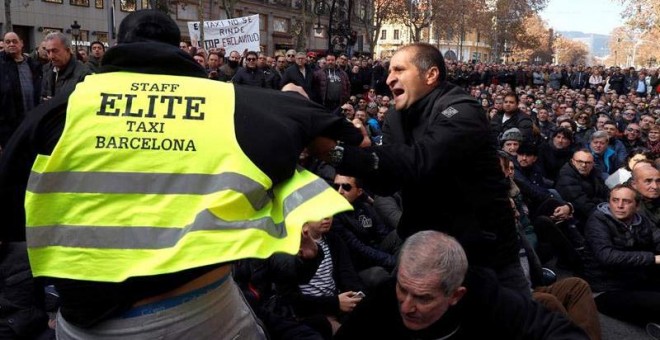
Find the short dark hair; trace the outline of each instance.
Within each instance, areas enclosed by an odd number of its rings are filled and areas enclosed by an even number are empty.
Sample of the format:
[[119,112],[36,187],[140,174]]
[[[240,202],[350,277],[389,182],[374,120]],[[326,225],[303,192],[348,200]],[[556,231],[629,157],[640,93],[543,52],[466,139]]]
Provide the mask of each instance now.
[[515,100],[517,105],[518,104],[520,103],[519,96],[514,92],[508,92],[503,95],[503,99],[504,99],[508,97],[513,97]]
[[573,141],[573,133],[570,129],[562,127],[558,128],[552,133],[552,136],[553,138],[560,134],[564,136],[566,138],[572,141]]
[[641,194],[630,185],[630,184],[626,183],[622,183],[614,186],[610,191],[610,192],[608,196],[608,200],[614,192],[615,191],[621,189],[627,189],[631,190],[634,194],[634,198],[636,205],[639,205],[641,201]]
[[411,49],[415,52],[415,54],[411,61],[418,69],[421,73],[425,73],[435,66],[439,69],[440,73],[438,83],[445,82],[447,75],[446,65],[443,57],[440,51],[433,45],[426,43],[411,43],[413,44],[406,45],[400,48],[399,51]]
[[178,26],[170,16],[158,10],[151,9],[137,11],[130,14],[123,19],[119,26],[117,38],[118,43],[122,44],[140,42],[159,42],[179,47],[181,36],[180,30]]
[[518,155],[538,156],[538,148],[534,143],[528,142],[523,142],[518,149],[517,152]]
[[90,45],[90,49],[95,45],[100,45],[102,48],[104,52],[105,50],[105,46],[102,42],[97,40],[98,41],[93,41]]

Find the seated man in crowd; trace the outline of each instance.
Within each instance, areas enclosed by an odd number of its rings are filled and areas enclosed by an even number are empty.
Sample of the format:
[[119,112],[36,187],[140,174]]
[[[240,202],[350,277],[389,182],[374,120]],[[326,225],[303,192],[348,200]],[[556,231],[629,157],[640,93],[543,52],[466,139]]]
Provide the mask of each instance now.
[[651,162],[641,161],[633,167],[631,186],[642,196],[638,211],[643,216],[650,220],[655,227],[660,227],[660,172]]
[[523,139],[523,136],[519,129],[515,128],[511,128],[503,133],[500,139],[503,151],[510,155],[512,159],[515,158],[518,149]]
[[574,151],[573,134],[571,130],[566,128],[558,128],[553,131],[550,139],[539,146],[539,155],[538,162],[545,177],[553,182],[556,182],[561,167],[571,159]]
[[588,221],[585,230],[587,253],[585,257],[585,276],[595,292],[599,293],[595,298],[599,311],[614,318],[644,326],[649,323],[660,324],[660,230],[636,212],[641,199],[634,189],[624,184],[615,186],[610,193],[609,202],[600,204]]
[[288,255],[289,261],[281,261],[276,266],[276,272],[293,279],[276,281],[276,289],[282,296],[285,303],[291,305],[296,317],[322,334],[325,339],[330,339],[340,325],[343,317],[354,309],[361,299],[356,293],[364,290],[362,283],[352,264],[348,250],[341,238],[329,232],[332,225],[332,217],[315,222],[308,222],[303,227],[303,233],[309,235],[317,244],[323,257],[315,273],[310,278],[308,269],[301,270],[299,266],[292,266],[290,262],[296,262],[296,256]]
[[598,171],[594,169],[594,158],[589,150],[582,149],[575,152],[570,162],[566,163],[560,171],[555,187],[563,199],[573,205],[574,211],[574,215],[578,221],[577,225],[581,230],[584,224],[598,204],[606,201],[608,192],[607,188],[599,175]]
[[610,138],[607,132],[603,131],[598,131],[593,133],[587,146],[594,159],[594,165],[595,169],[603,181],[619,168],[619,162],[616,153],[613,148],[609,146],[608,142]]
[[553,254],[558,256],[558,264],[579,270],[581,265],[580,257],[575,248],[583,247],[582,237],[578,233],[574,225],[572,217],[573,211],[571,204],[564,201],[551,189],[536,163],[538,151],[537,147],[530,143],[524,143],[519,149],[515,164],[514,181],[520,190],[523,200],[529,211],[535,233],[539,239],[539,246],[543,247],[543,254]]
[[[589,284],[585,281],[577,277],[570,277],[557,280],[556,275],[552,272],[547,273],[542,266],[539,257],[526,238],[521,232],[521,264],[531,285],[533,299],[543,305],[550,310],[566,315],[572,321],[586,332],[591,340],[599,340],[602,336],[597,308]],[[521,218],[523,215],[519,212],[513,199],[510,200],[518,224],[522,222]],[[520,224],[518,230],[522,230]]]
[[551,312],[529,298],[498,285],[497,279],[488,271],[475,266],[469,270],[466,256],[461,246],[454,238],[437,231],[421,231],[407,238],[400,252],[397,277],[381,287],[362,301],[339,330],[336,339],[471,339],[486,339],[495,337],[506,339],[589,339],[583,331],[559,313]]
[[340,213],[334,216],[332,229],[332,233],[338,234],[346,244],[351,256],[354,265],[360,276],[367,287],[372,287],[389,278],[389,274],[394,267],[396,262],[395,256],[383,250],[381,245],[385,239],[392,231],[384,223],[375,210],[367,195],[363,189],[361,181],[355,177],[336,175],[334,181],[334,185],[338,192],[348,200],[355,210]]

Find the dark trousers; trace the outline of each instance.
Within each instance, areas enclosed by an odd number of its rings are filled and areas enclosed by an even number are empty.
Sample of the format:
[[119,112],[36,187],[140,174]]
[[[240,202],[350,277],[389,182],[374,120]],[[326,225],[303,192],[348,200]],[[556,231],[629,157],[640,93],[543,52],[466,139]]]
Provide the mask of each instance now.
[[658,291],[646,290],[648,291],[613,291],[605,292],[595,298],[596,303],[600,312],[613,318],[643,326],[651,322],[660,323],[660,287]]

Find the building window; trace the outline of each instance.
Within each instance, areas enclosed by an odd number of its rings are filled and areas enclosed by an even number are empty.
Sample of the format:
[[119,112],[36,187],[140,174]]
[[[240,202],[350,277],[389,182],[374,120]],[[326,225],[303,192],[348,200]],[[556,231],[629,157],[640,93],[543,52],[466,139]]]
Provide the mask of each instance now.
[[395,29],[393,33],[393,39],[397,40],[400,39],[400,31],[397,29]]
[[76,6],[89,7],[89,0],[70,0],[70,5]]
[[41,0],[45,2],[60,4],[63,4],[63,0]]
[[381,29],[381,35],[380,39],[383,40],[387,39],[387,30],[383,29],[382,31]]
[[290,23],[288,19],[280,18],[274,18],[273,21],[273,30],[276,32],[289,32]]
[[142,5],[141,9],[151,9],[150,3],[149,0],[141,0],[141,5]]
[[108,43],[108,33],[106,32],[101,32],[97,31],[96,34],[96,40],[106,44]]
[[260,31],[267,31],[268,16],[264,14],[259,14],[259,26]]
[[48,35],[49,34],[54,32],[58,32],[62,33],[64,31],[60,28],[47,27],[43,27],[43,31],[42,31],[44,36]]
[[136,10],[136,6],[137,0],[120,0],[120,10],[124,12],[133,12]]
[[95,0],[95,8],[102,9],[104,8],[104,1],[102,0]]

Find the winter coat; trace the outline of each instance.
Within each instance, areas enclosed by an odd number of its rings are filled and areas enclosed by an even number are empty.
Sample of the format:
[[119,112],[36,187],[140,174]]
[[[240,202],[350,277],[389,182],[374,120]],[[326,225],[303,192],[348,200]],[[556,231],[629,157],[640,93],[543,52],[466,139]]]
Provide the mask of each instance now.
[[660,254],[660,229],[651,225],[650,221],[636,213],[631,224],[627,225],[613,216],[607,203],[602,203],[588,220],[585,229],[585,236],[587,248],[587,253],[585,257],[585,276],[595,292],[618,290],[642,289],[652,283],[647,272],[657,267],[655,263],[655,254]]

